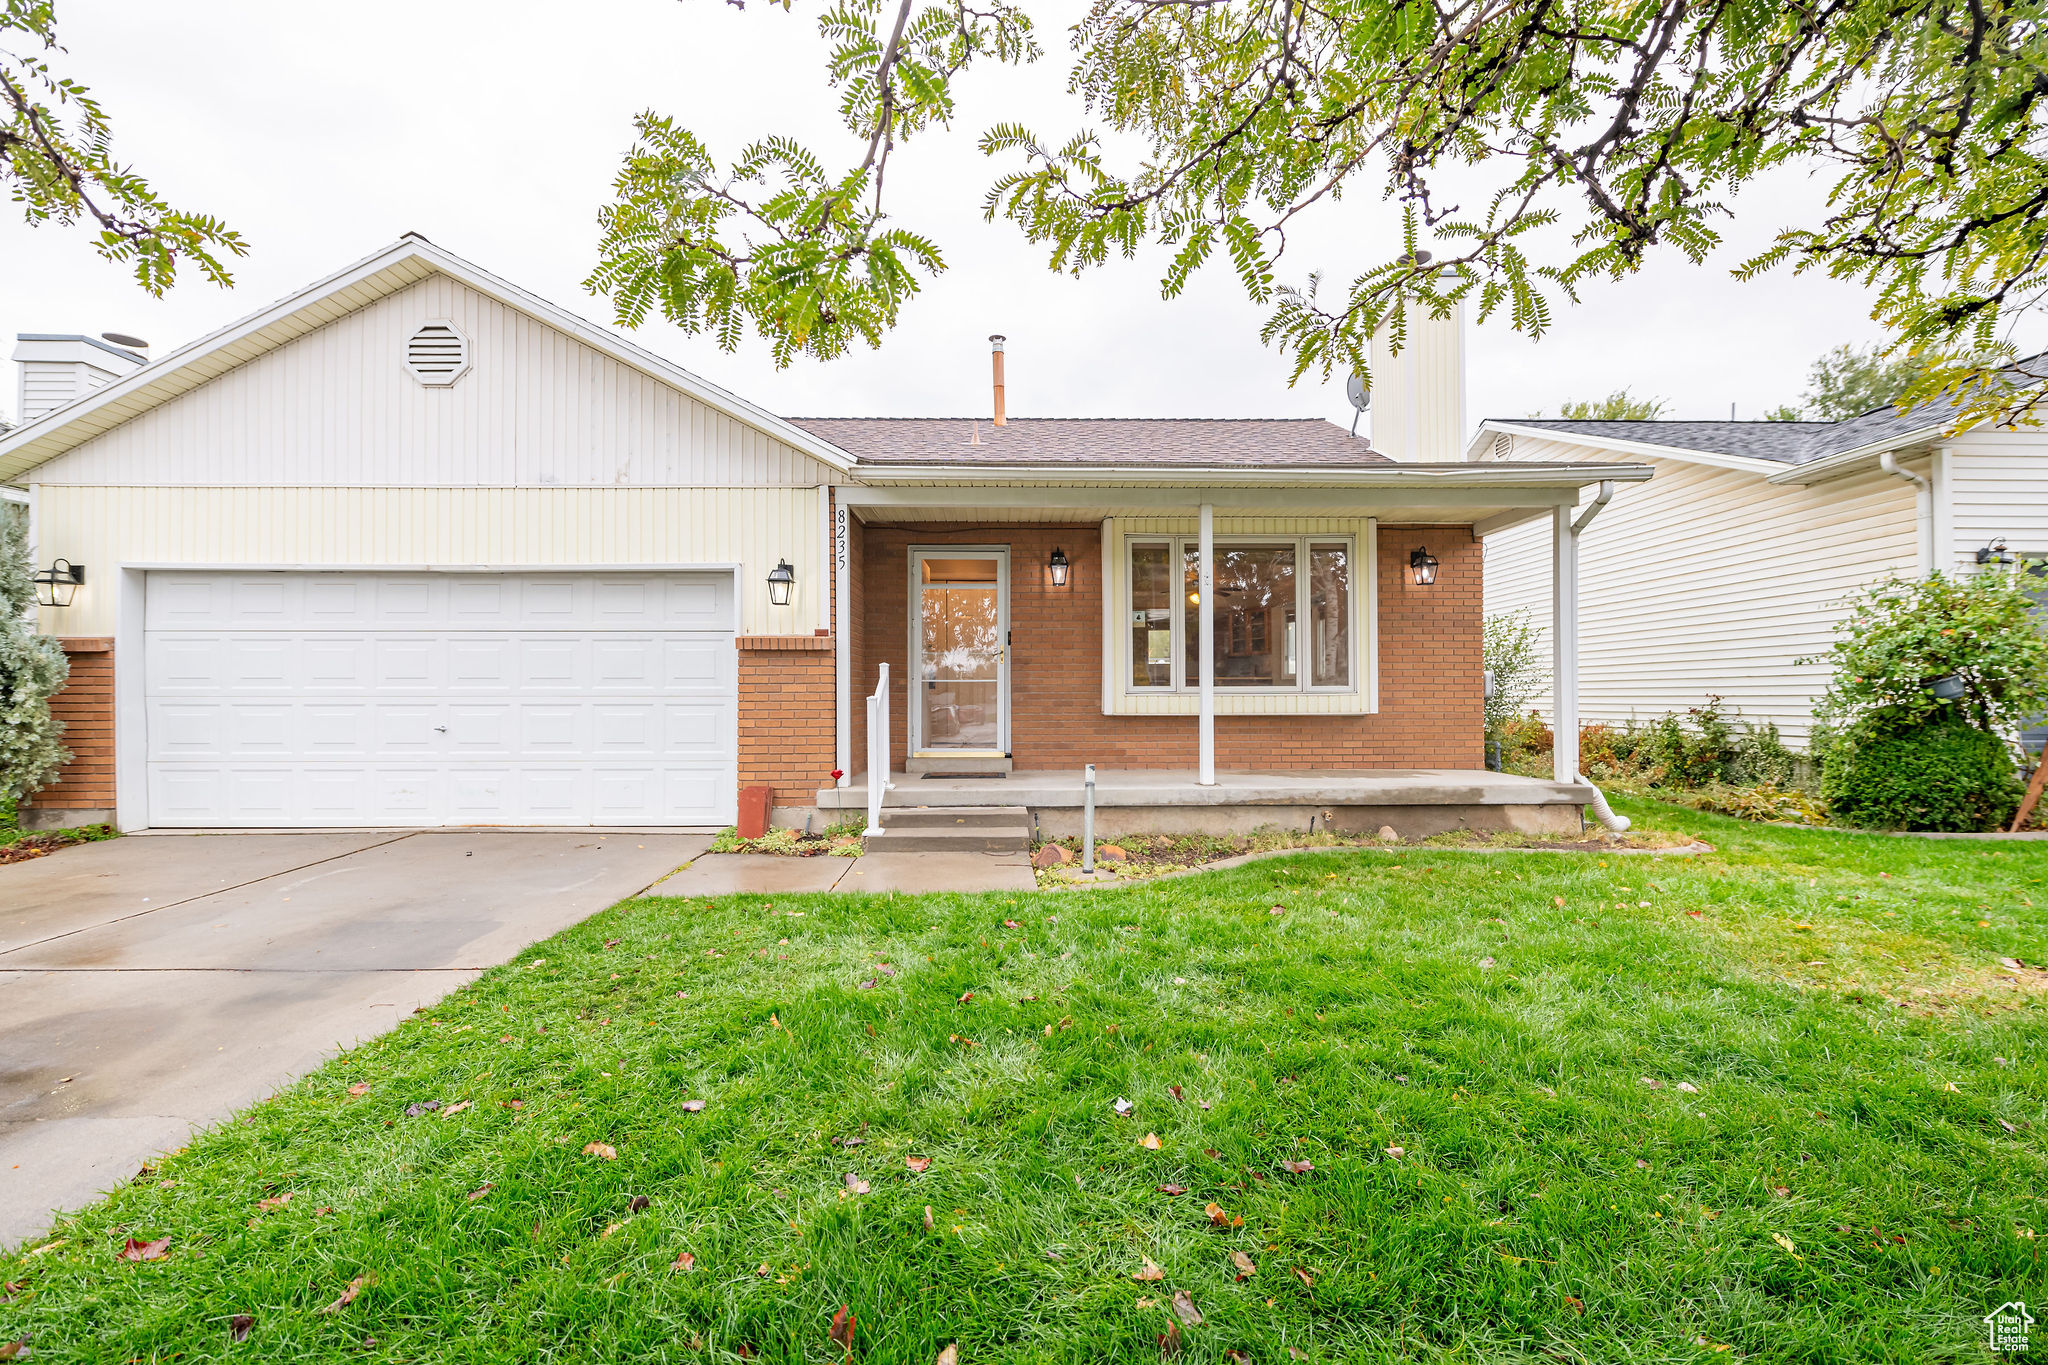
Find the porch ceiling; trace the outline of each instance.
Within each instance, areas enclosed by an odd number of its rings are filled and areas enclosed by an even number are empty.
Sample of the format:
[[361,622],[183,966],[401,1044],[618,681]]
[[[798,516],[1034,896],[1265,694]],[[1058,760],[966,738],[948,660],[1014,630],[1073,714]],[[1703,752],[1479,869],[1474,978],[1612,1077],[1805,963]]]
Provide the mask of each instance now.
[[1204,501],[1220,515],[1297,515],[1323,517],[1375,517],[1388,522],[1462,525],[1496,523],[1544,513],[1554,506],[1575,506],[1581,492],[1578,484],[1555,483],[1524,486],[1436,487],[1198,488],[1176,487],[903,487],[839,486],[839,499],[867,524],[905,524],[971,521],[984,524],[1094,524],[1107,517],[1141,515],[1194,515]]

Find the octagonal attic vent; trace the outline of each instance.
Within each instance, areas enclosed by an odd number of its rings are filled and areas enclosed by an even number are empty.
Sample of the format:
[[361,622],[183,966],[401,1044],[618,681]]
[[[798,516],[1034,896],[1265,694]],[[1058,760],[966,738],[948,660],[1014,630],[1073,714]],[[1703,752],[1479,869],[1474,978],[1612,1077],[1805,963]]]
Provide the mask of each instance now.
[[406,341],[404,366],[422,385],[440,387],[452,385],[468,369],[470,360],[467,338],[445,319],[425,323]]

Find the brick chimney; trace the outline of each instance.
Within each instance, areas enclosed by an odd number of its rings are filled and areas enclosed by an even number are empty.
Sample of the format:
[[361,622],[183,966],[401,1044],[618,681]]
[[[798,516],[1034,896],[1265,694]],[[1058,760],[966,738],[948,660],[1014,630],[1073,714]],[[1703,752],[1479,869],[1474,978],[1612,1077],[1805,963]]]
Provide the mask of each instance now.
[[147,356],[130,347],[78,334],[19,334],[12,357],[17,367],[17,419],[23,426],[118,379],[148,363]]

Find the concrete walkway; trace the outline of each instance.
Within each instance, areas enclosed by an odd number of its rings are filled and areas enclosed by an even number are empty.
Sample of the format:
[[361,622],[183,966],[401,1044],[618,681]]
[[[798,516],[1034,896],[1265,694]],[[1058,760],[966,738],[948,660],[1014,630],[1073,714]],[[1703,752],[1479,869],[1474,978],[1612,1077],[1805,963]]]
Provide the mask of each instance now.
[[663,882],[663,895],[700,896],[740,893],[821,892],[835,891],[919,893],[1036,890],[1036,882],[1026,853],[901,852],[868,854],[858,858],[831,856],[796,857],[761,854],[704,855]]
[[342,1048],[382,1031],[533,943],[646,888],[709,846],[708,837],[634,832],[387,831],[315,834],[147,835],[88,845],[0,868],[0,1249],[40,1233],[54,1211],[76,1207],[129,1178],[155,1153],[182,1145],[192,1131],[265,1096]]

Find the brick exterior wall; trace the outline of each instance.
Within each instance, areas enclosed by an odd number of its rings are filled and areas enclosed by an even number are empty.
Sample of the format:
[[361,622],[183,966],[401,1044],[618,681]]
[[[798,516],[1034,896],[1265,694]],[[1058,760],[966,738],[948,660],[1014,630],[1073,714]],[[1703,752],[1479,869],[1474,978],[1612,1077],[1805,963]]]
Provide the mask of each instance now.
[[[863,554],[854,561],[865,588],[859,694],[873,689],[872,672],[882,659],[892,664],[892,764],[900,769],[907,753],[908,547],[950,543],[1009,544],[1011,552],[1012,754],[1018,770],[1098,766],[1187,769],[1197,764],[1196,720],[1191,716],[1104,716],[1101,701],[1103,575],[1099,526],[867,527]],[[1378,554],[1380,711],[1364,716],[1218,716],[1215,727],[1218,767],[1255,770],[1416,767],[1483,768],[1482,548],[1466,527],[1380,526]],[[1440,560],[1438,580],[1429,588],[1414,587],[1407,572],[1407,552],[1424,541]],[[1045,566],[1054,546],[1064,549],[1072,565],[1067,588],[1052,589]]]
[[739,640],[738,786],[767,785],[774,789],[776,806],[812,806],[818,789],[830,785],[835,745],[835,656],[830,636],[741,636]]
[[71,669],[64,689],[52,700],[52,713],[65,724],[61,742],[74,754],[55,783],[30,797],[29,810],[112,810],[115,803],[114,720],[114,655],[110,638],[71,638],[61,640]]

